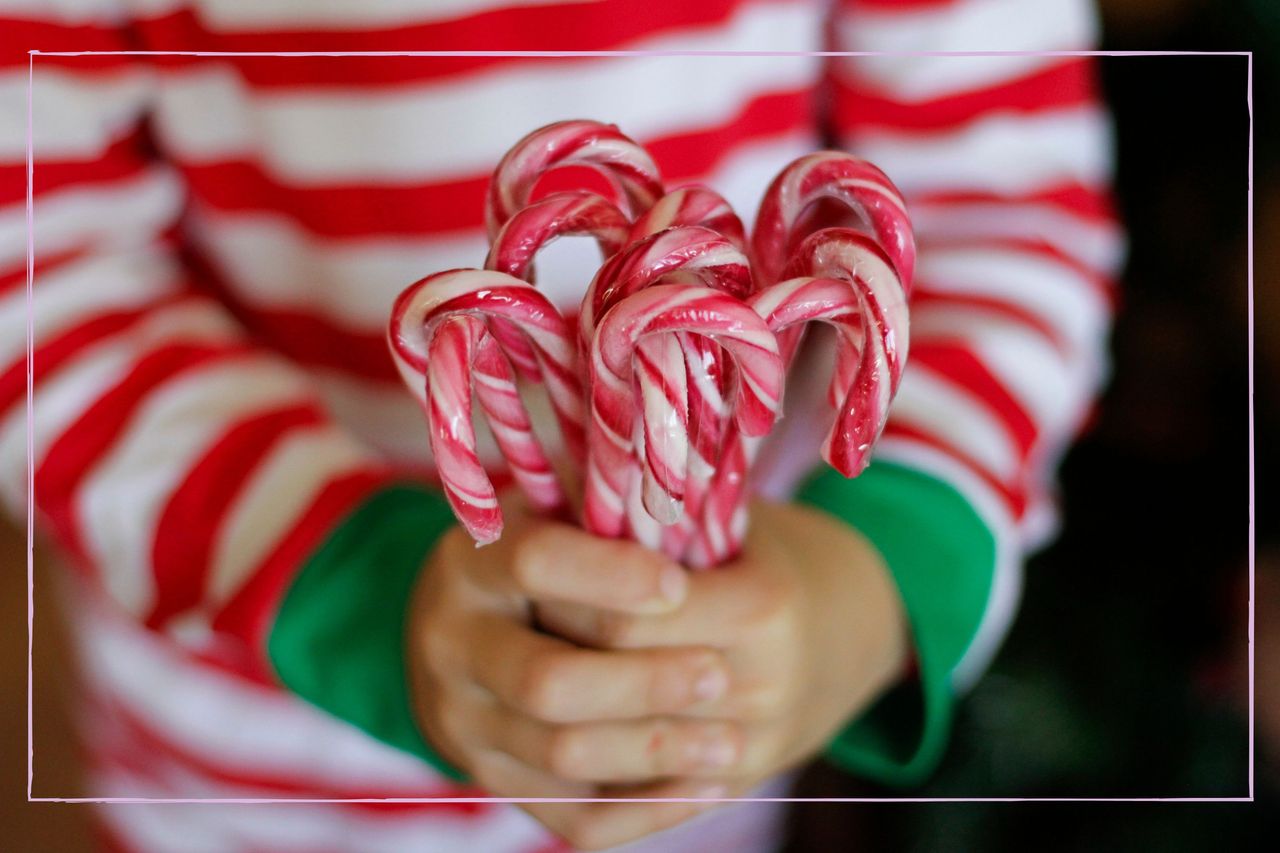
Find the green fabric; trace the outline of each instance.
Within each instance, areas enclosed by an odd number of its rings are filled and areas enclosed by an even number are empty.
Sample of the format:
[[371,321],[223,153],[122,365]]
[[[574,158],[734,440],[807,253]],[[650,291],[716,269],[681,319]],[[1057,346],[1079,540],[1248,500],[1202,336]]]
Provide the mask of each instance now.
[[912,630],[919,671],[918,682],[896,688],[838,735],[827,750],[827,757],[842,768],[893,785],[917,785],[932,773],[944,753],[951,722],[954,700],[949,676],[968,648],[982,620],[994,576],[996,548],[994,536],[965,498],[950,485],[914,469],[877,460],[859,478],[848,480],[829,468],[814,476],[801,488],[797,499],[822,509],[854,526],[880,550],[898,586]]
[[306,563],[285,596],[268,641],[268,655],[282,683],[299,696],[385,742],[423,758],[450,777],[461,781],[463,774],[443,760],[424,739],[415,722],[408,692],[405,657],[406,612],[413,584],[430,549],[453,520],[445,498],[422,487],[392,486],[373,495],[348,516]]

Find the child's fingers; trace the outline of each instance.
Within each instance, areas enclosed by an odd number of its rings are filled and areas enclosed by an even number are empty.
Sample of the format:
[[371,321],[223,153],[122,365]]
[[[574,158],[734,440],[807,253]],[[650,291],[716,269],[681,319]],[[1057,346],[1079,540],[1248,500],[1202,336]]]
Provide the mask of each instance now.
[[685,798],[713,800],[726,796],[723,784],[684,780],[602,792],[587,785],[566,782],[499,752],[490,752],[477,761],[476,780],[496,796],[521,800],[605,797],[615,798],[607,802],[526,802],[520,806],[549,829],[579,850],[597,850],[613,847],[675,825],[714,806],[715,802],[632,802],[629,797]]
[[615,611],[641,613],[663,613],[678,607],[684,599],[688,584],[686,571],[665,556],[632,542],[600,538],[568,525],[545,523],[529,526],[512,545],[511,571],[518,588],[532,600],[576,603]]
[[472,762],[471,772],[476,781],[492,796],[502,798],[529,799],[561,798],[568,799],[584,799],[598,796],[598,790],[588,783],[568,781],[532,767],[503,752],[492,750],[484,750],[477,753]]
[[470,677],[509,707],[546,722],[565,723],[641,718],[672,713],[713,702],[728,691],[729,670],[723,656],[715,650],[691,648],[605,652],[583,649],[530,629],[510,619],[493,616],[475,619],[468,655]]
[[[592,804],[574,829],[577,838],[567,839],[581,849],[598,850],[622,844],[674,826],[717,806],[717,801],[729,796],[724,783],[695,780],[673,780],[664,782],[602,790],[602,795],[619,797],[619,801]],[[686,801],[664,802],[630,802],[625,798],[666,798]]]
[[704,777],[732,772],[743,750],[743,737],[739,725],[730,722],[661,718],[633,721],[556,725],[544,723],[496,705],[476,715],[477,739],[507,753],[530,766],[570,781],[623,783],[640,782],[675,776]]
[[538,607],[539,622],[548,629],[578,644],[601,649],[631,649],[682,646],[730,647],[740,642],[743,636],[775,614],[785,602],[786,592],[770,577],[753,569],[734,566],[709,572],[690,573],[686,598],[682,606],[669,612],[657,614],[627,613],[579,604],[558,604]]

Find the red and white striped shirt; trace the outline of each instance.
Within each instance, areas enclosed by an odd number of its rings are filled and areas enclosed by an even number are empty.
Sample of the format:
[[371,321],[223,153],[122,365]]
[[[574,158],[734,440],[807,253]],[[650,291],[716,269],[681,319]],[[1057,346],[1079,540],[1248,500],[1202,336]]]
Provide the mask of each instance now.
[[[905,191],[920,251],[912,308],[912,357],[877,454],[946,481],[969,501],[995,536],[999,561],[980,626],[950,680],[961,690],[986,667],[1014,611],[1022,556],[1052,529],[1053,466],[1086,417],[1105,368],[1105,344],[1122,241],[1109,204],[1110,138],[1088,58],[1056,55],[936,56],[938,51],[1087,50],[1097,35],[1086,0],[847,0],[707,0],[703,2],[510,0],[0,0],[6,50],[0,64],[0,236],[0,498],[17,518],[27,504],[25,140],[22,131],[29,71],[26,51],[312,51],[627,50],[669,54],[612,57],[148,55],[35,56],[31,76],[34,165],[33,450],[36,520],[77,563],[94,797],[447,796],[459,789],[427,766],[310,707],[276,686],[263,650],[273,615],[298,566],[350,508],[406,469],[429,465],[419,409],[397,380],[382,337],[390,304],[400,289],[428,272],[483,262],[482,201],[488,174],[505,149],[530,129],[571,116],[608,120],[648,147],[670,183],[709,182],[748,219],[770,177],[794,157],[833,141],[874,161]],[[331,805],[265,810],[131,807],[111,813],[121,844],[142,849],[539,850],[550,837],[510,806],[460,804],[446,808]],[[572,240],[549,256],[541,281],[571,297],[587,257]],[[790,53],[827,47],[894,55],[826,58]],[[769,51],[773,56],[697,56],[706,51]]]

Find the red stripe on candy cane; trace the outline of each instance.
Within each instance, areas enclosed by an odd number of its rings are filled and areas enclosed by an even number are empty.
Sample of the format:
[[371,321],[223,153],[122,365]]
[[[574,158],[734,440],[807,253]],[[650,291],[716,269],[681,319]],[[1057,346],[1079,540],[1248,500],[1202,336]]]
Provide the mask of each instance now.
[[489,334],[496,319],[520,333],[533,358],[534,376],[545,385],[570,454],[581,459],[583,451],[582,396],[571,328],[542,293],[528,283],[501,272],[486,270],[452,270],[430,276],[410,287],[396,300],[388,333],[393,358],[402,377],[423,406],[441,480],[455,514],[478,543],[492,542],[501,535],[502,519],[494,487],[476,452],[476,437],[471,421],[472,378],[474,373],[478,397],[515,478],[537,508],[550,511],[562,508],[566,502],[521,402],[512,369],[499,340]]

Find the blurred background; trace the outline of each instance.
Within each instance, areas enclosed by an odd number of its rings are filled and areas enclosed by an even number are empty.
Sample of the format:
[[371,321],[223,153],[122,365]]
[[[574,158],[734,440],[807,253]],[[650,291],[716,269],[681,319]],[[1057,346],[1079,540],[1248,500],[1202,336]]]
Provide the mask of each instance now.
[[[1114,341],[1114,376],[1089,435],[1070,453],[1062,473],[1065,526],[1058,542],[1030,563],[1021,614],[993,669],[961,706],[949,756],[933,782],[909,795],[945,797],[1246,797],[1249,764],[1247,718],[1248,474],[1246,212],[1247,161],[1246,60],[1240,57],[1118,57],[1099,63],[1119,134],[1119,201],[1130,232],[1131,254]],[[790,851],[931,851],[1260,849],[1261,839],[1280,837],[1280,528],[1273,493],[1280,405],[1271,391],[1280,385],[1280,139],[1264,108],[1255,127],[1257,474],[1257,805],[802,805],[795,810]],[[25,803],[26,727],[26,622],[22,535],[5,529],[0,546],[0,735],[2,850],[69,851],[92,849],[82,807]],[[1254,90],[1265,99],[1279,81],[1280,3],[1267,0],[1104,0],[1105,49],[1254,50]],[[66,657],[46,574],[37,566],[34,725],[38,796],[75,796],[77,763],[63,699]],[[798,796],[900,796],[905,792],[875,789],[818,764],[802,779]]]
[[[1247,612],[1248,592],[1247,167],[1246,59],[1241,57],[1116,57],[1099,61],[1118,136],[1118,196],[1132,245],[1113,342],[1114,374],[1090,433],[1071,451],[1062,470],[1064,528],[1055,545],[1031,560],[1019,618],[989,674],[962,704],[948,757],[938,775],[915,795],[935,797],[1233,797],[1249,795]],[[1255,358],[1257,458],[1256,804],[1042,805],[977,804],[854,806],[836,816],[820,803],[797,808],[791,850],[960,851],[1177,851],[1274,849],[1280,828],[1280,534],[1274,493],[1280,414],[1274,390],[1280,386],[1280,138],[1265,105],[1279,77],[1280,5],[1272,0],[1104,0],[1105,50],[1254,50],[1254,103],[1264,100],[1255,128]],[[897,796],[815,766],[800,784],[802,796]]]

